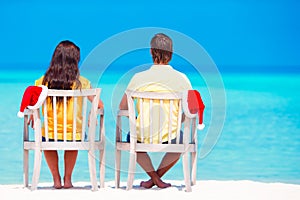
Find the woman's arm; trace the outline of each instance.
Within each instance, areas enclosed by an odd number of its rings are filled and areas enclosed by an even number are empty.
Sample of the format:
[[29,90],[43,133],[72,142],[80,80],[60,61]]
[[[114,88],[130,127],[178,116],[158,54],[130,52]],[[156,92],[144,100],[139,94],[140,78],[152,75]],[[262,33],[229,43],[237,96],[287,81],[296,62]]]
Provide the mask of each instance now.
[[[98,108],[103,109],[104,107],[104,105],[101,99],[99,99],[98,106]],[[92,96],[88,96],[89,101],[91,101],[92,102],[94,97]]]

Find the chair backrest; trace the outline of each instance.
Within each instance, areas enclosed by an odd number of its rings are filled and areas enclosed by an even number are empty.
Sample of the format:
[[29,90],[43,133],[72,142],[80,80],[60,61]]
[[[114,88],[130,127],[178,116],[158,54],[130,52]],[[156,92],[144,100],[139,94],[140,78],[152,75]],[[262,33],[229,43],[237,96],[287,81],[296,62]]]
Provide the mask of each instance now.
[[[182,119],[183,110],[183,106],[186,93],[184,92],[175,93],[167,92],[169,93],[153,92],[141,92],[126,90],[127,99],[128,103],[128,107],[130,124],[130,140],[138,141],[138,143],[161,144],[165,142],[169,144],[175,144],[190,143],[190,136],[181,137]],[[196,115],[189,115],[188,118],[194,118],[193,122],[195,123]],[[139,128],[137,130],[137,123]],[[184,124],[188,125],[187,123]]]
[[[96,136],[95,136],[97,121],[98,104],[101,90],[99,87],[94,89],[70,90],[58,90],[48,89],[48,95],[42,107],[42,112],[38,109],[34,111],[35,141],[42,141],[42,135],[44,138],[44,142],[51,141],[51,145],[53,142],[62,141],[67,142],[71,141],[75,142],[94,141]],[[92,99],[91,104],[88,104],[88,98]]]
[[[96,161],[95,150],[99,150],[100,172],[100,187],[104,187],[104,179],[105,167],[104,163],[105,157],[105,141],[104,118],[104,113],[102,109],[98,109],[99,98],[101,90],[100,88],[93,89],[71,90],[55,90],[49,89],[47,97],[43,104],[42,108],[32,109],[26,109],[24,119],[24,131],[23,135],[24,143],[24,185],[28,187],[29,167],[29,150],[35,150],[33,174],[31,190],[35,190],[37,188],[41,166],[42,150],[84,150],[88,151],[88,157],[92,190],[97,190]],[[33,115],[34,121],[34,140],[30,139],[29,135],[28,120],[30,115]],[[99,131],[99,136],[96,137],[96,132]],[[99,115],[99,123],[97,123],[97,118]],[[87,133],[87,139],[85,136]]]

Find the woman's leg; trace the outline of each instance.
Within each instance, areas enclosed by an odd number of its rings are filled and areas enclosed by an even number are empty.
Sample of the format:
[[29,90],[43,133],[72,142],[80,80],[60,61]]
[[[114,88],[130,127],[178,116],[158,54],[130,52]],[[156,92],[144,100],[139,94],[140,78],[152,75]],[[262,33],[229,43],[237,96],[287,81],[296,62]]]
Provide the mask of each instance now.
[[76,161],[78,153],[78,151],[76,150],[66,150],[64,154],[64,163],[65,167],[64,182],[64,188],[69,188],[73,187],[71,179],[72,178],[72,174]]
[[58,154],[56,150],[46,150],[48,151],[44,151],[45,158],[49,168],[53,177],[54,184],[54,188],[58,189],[62,188],[61,181],[60,172],[59,174],[58,158]]

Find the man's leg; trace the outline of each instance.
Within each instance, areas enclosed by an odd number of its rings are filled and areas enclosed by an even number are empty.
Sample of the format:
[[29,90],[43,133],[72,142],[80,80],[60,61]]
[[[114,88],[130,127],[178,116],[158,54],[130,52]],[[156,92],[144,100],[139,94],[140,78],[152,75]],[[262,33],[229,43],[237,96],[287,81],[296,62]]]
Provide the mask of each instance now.
[[76,150],[66,150],[64,154],[64,163],[65,167],[64,182],[64,188],[69,188],[73,187],[71,179],[72,178],[72,174],[76,161],[78,153],[78,151]]
[[159,176],[160,177],[161,177],[175,165],[180,158],[181,154],[182,153],[166,153],[161,162],[157,170],[158,171],[156,171]]
[[44,151],[45,158],[52,175],[54,183],[54,188],[58,189],[62,188],[61,181],[60,172],[59,174],[58,159],[58,155],[57,151],[53,150],[46,150],[48,151]]
[[150,158],[148,154],[145,152],[140,152],[138,153],[137,154],[137,161],[139,164],[146,172],[151,178],[150,180],[152,181],[151,184],[142,184],[146,182],[141,182],[141,186],[146,188],[150,188],[156,185],[160,188],[164,188],[172,186],[168,183],[166,183],[161,180],[159,175],[155,171]]
[[[167,171],[173,167],[180,158],[181,153],[166,153],[161,162],[156,172],[160,179]],[[146,188],[150,188],[154,186],[154,183],[152,179],[147,180],[149,181],[141,182],[141,186]]]

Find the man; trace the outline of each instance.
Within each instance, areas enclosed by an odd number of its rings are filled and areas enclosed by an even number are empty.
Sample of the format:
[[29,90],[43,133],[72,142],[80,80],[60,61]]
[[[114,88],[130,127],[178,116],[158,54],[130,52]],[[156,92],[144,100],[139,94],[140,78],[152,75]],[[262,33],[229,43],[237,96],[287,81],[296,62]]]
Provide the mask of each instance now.
[[[159,92],[180,92],[192,89],[191,83],[186,76],[182,73],[172,68],[169,63],[172,58],[173,47],[172,40],[166,35],[162,33],[158,33],[152,38],[151,43],[151,53],[153,61],[151,68],[145,71],[135,74],[126,89],[138,91]],[[157,170],[155,170],[153,166],[150,158],[147,152],[139,152],[137,155],[137,161],[150,177],[149,181],[142,181],[140,184],[141,187],[148,188],[152,188],[155,184],[160,188],[166,188],[171,186],[171,184],[163,182],[160,178],[180,159],[180,153],[166,153],[161,162]],[[128,109],[126,93],[121,100],[119,108],[122,110],[126,110]],[[168,127],[163,127],[163,142],[167,142],[167,131]],[[177,122],[175,121],[174,125],[172,128],[172,133],[174,133],[172,139],[176,139],[176,126]],[[175,107],[174,113],[178,114],[178,107]]]

